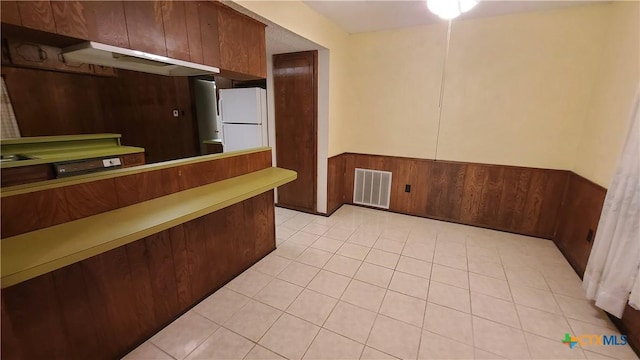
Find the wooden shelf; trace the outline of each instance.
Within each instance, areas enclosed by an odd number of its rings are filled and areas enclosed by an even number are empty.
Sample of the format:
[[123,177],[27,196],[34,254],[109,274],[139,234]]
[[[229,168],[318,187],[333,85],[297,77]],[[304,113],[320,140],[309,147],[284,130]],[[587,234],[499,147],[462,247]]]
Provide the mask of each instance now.
[[1,243],[1,287],[5,288],[135,241],[245,200],[297,179],[297,174],[293,171],[273,167],[183,191],[104,213],[54,226],[4,239]]

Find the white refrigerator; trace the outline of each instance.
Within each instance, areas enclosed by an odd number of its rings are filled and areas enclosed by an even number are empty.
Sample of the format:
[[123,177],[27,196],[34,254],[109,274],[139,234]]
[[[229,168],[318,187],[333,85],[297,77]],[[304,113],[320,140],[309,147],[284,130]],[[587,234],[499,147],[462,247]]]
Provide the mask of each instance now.
[[236,88],[232,89],[222,89],[219,91],[220,111],[220,115],[222,126],[222,139],[224,152],[249,149],[268,145],[267,120],[266,97],[266,90],[259,88]]

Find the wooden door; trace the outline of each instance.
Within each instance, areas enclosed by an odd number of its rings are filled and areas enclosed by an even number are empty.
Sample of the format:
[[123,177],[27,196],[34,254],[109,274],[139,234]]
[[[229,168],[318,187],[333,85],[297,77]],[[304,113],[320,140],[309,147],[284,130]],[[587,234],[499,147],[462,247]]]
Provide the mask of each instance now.
[[274,95],[275,105],[276,139],[276,155],[278,167],[294,170],[298,173],[297,180],[278,188],[278,204],[289,207],[312,212],[316,212],[317,157],[317,51],[297,52],[299,53],[278,54],[273,56]]

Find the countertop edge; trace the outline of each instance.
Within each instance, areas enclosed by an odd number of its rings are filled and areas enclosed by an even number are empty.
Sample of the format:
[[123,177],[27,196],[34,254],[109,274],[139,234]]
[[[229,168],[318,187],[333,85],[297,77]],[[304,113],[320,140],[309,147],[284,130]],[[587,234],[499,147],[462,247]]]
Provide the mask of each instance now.
[[[4,257],[17,256],[11,252],[11,242],[19,242],[18,250],[30,247],[27,243],[37,241],[33,239],[44,238],[49,234],[61,231],[72,233],[73,228],[81,228],[93,223],[113,224],[115,219],[108,218],[118,216],[113,214],[119,210],[111,211],[47,228],[3,239],[1,288],[5,288],[61,268],[127,244],[205,215],[235,204],[295,180],[298,176],[295,171],[272,167],[199,187],[179,192],[126,207],[130,211],[143,213],[145,217],[155,216],[153,212],[149,212],[146,208],[153,209],[159,208],[156,203],[166,202],[168,198],[177,203],[176,208],[179,213],[182,198],[188,198],[206,190],[211,199],[221,195],[215,192],[215,188],[219,186],[218,192],[226,191],[232,193],[209,205],[188,211],[169,220],[158,220],[157,224],[147,227],[136,227],[125,234],[119,234],[112,239],[102,242],[38,264],[24,266],[19,269],[5,269],[8,260]],[[246,190],[236,193],[226,188],[246,186],[251,180],[258,183]],[[104,232],[113,231],[113,226],[104,225]],[[237,181],[245,182],[238,185],[230,184]],[[91,230],[100,232],[99,228]],[[166,211],[166,208],[157,211]],[[60,243],[56,244],[51,247],[55,247]]]

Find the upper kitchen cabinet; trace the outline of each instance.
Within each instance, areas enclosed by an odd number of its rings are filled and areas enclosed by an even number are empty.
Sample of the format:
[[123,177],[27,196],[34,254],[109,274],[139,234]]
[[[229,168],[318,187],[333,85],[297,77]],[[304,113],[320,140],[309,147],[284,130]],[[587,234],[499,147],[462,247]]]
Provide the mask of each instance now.
[[[56,28],[54,20],[52,7],[50,1],[18,1],[17,4],[22,26],[32,29],[44,31],[52,33],[56,33]],[[4,10],[3,6],[2,10]]]
[[200,21],[199,3],[192,1],[184,2],[185,17],[190,60],[197,63],[203,63],[203,52]]
[[167,57],[188,61],[195,61],[191,60],[190,51],[190,44],[188,37],[187,21],[185,7],[185,2],[179,1],[160,1],[163,22]]
[[129,38],[127,32],[127,27],[125,17],[124,4],[120,1],[81,1],[83,8],[85,17],[89,40],[119,47],[129,47]]
[[59,1],[61,0],[51,2],[56,28],[58,34],[81,39],[89,39],[89,32],[87,26],[87,22],[85,14],[85,5],[80,1]]
[[2,23],[5,23],[13,25],[18,25],[18,26],[22,25],[18,8],[18,5],[16,1],[0,1],[0,14]]
[[241,80],[244,78],[266,78],[266,59],[265,28],[264,24],[237,12],[225,6],[218,6],[218,24],[220,55],[220,67],[224,74],[227,71],[232,79],[234,74]]
[[203,64],[218,67],[221,65],[220,58],[219,33],[219,10],[223,7],[215,6],[213,2],[201,1],[198,5],[200,24],[203,59]]
[[167,51],[165,41],[164,24],[163,26],[162,2],[158,1],[124,1],[125,14],[127,31],[129,38],[130,48],[158,55],[167,56]]

